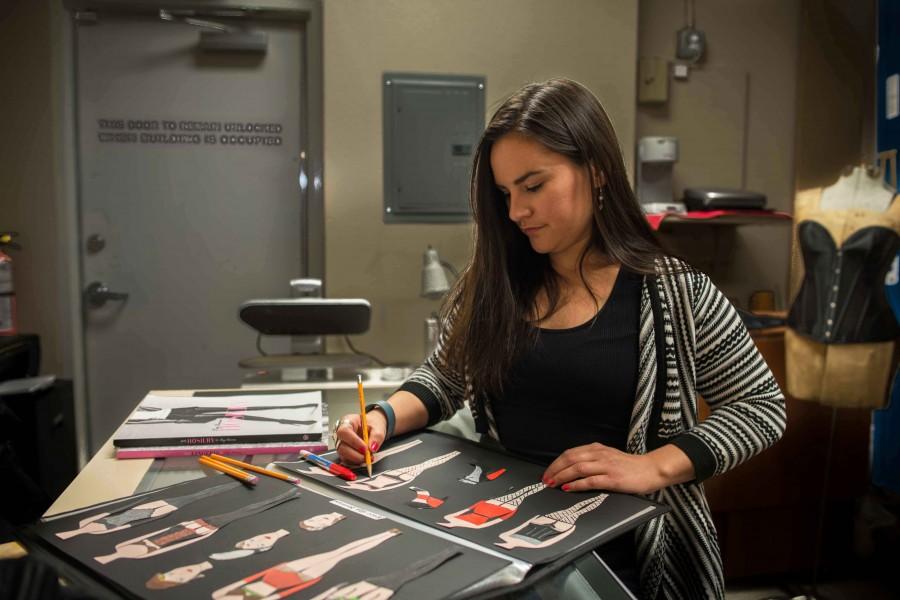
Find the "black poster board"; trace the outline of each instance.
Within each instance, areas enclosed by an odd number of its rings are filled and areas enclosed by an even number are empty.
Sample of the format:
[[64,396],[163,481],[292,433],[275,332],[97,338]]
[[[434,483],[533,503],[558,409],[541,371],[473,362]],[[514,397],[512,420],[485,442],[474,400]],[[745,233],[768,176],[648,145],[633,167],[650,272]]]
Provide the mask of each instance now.
[[[299,496],[242,519],[232,520],[209,536],[171,550],[142,558],[120,558],[102,565],[94,557],[111,555],[122,542],[183,523],[240,510],[291,491],[291,484],[263,476],[254,489],[241,484],[178,508],[166,516],[100,535],[86,533],[60,540],[58,533],[76,530],[84,519],[129,506],[143,506],[150,502],[188,495],[233,481],[225,475],[196,479],[134,498],[124,499],[55,517],[29,529],[28,539],[82,573],[88,573],[117,594],[133,597],[179,599],[236,597],[236,591],[228,592],[229,586],[245,580],[272,594],[292,590],[291,598],[330,598],[344,590],[361,590],[376,585],[396,590],[392,598],[446,597],[505,569],[509,561],[436,537],[358,507],[326,497],[308,489],[301,489]],[[171,587],[147,582],[166,579],[158,574],[167,574],[169,579],[189,580]],[[288,562],[291,568],[271,569]],[[256,544],[240,544],[256,537]],[[256,536],[274,533],[263,540]]]
[[[540,481],[544,467],[459,438],[430,431],[392,440],[376,456],[372,480],[368,479],[364,467],[356,469],[357,481],[347,482],[305,462],[279,462],[275,464],[387,510],[534,565],[545,564],[581,554],[668,511],[664,506],[635,496],[597,491],[568,493],[556,488],[546,488]],[[324,457],[336,460],[335,452]]]

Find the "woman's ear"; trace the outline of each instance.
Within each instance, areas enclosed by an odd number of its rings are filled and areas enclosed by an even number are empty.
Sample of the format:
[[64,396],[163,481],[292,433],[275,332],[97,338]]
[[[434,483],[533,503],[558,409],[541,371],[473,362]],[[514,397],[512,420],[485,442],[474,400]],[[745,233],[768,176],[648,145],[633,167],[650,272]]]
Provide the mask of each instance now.
[[592,183],[595,188],[602,188],[607,184],[607,179],[603,171],[592,166],[591,166],[590,170],[592,177]]

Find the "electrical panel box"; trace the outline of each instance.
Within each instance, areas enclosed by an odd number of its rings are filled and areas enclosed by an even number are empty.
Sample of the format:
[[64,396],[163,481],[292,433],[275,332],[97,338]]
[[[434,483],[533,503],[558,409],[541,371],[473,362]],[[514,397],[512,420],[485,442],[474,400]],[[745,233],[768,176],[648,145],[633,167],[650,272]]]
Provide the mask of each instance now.
[[384,223],[466,222],[472,218],[469,203],[469,184],[473,156],[485,124],[485,78],[480,76],[398,73],[383,74]]
[[664,58],[652,56],[639,58],[638,81],[638,103],[665,103],[668,99],[668,63]]

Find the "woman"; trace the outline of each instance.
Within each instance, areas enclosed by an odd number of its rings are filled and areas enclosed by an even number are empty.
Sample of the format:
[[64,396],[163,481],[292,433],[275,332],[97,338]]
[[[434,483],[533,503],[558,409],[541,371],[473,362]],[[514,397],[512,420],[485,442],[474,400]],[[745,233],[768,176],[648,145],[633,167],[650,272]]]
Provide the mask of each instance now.
[[[632,192],[612,125],[597,99],[579,83],[560,79],[526,86],[496,110],[476,151],[470,192],[476,230],[474,256],[446,302],[443,313],[444,327],[437,350],[386,403],[373,407],[368,418],[373,451],[389,436],[416,430],[450,417],[468,400],[478,429],[511,450],[545,461],[544,483],[567,491],[597,489],[646,495],[673,510],[601,549],[619,574],[635,573],[631,583],[643,598],[724,597],[722,566],[713,524],[700,482],[740,464],[780,439],[786,424],[784,397],[733,307],[705,275],[663,254]],[[335,430],[341,460],[355,464],[363,461],[358,414],[341,418]],[[698,394],[710,405],[712,415],[701,423],[697,415]]]

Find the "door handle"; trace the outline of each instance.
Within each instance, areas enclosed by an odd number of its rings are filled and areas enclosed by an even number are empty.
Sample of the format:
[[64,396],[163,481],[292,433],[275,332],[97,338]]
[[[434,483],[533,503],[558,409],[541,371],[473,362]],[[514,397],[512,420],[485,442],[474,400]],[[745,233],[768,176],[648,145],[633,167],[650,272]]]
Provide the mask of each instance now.
[[102,282],[95,281],[88,285],[84,292],[84,296],[87,304],[93,308],[99,308],[105,305],[107,301],[113,300],[120,301],[128,300],[129,294],[120,292],[113,292]]

